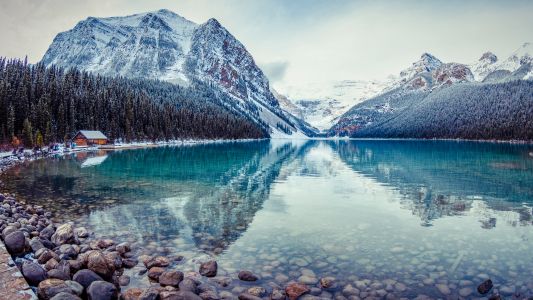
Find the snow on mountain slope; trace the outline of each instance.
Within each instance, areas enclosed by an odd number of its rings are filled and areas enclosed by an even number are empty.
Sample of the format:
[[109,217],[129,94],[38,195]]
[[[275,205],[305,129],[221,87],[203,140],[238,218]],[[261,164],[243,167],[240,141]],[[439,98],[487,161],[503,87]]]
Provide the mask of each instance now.
[[[479,60],[469,65],[471,69],[476,81],[482,81],[490,74],[497,71],[508,71],[510,74],[525,66],[530,70],[525,72],[526,75],[520,78],[514,78],[517,79],[526,79],[530,78],[531,69],[531,65],[533,62],[533,45],[527,42],[523,44],[509,55],[506,59],[500,61],[496,55],[491,52],[484,53]],[[500,80],[505,79],[505,77],[499,76]],[[505,74],[502,72],[497,72],[500,74]]]
[[455,63],[444,63],[428,53],[424,53],[419,60],[418,60],[405,70],[401,71],[399,76],[395,77],[390,77],[384,88],[380,94],[372,98],[358,104],[352,107],[340,117],[338,122],[331,129],[329,134],[338,135],[350,135],[354,132],[371,125],[385,121],[392,118],[404,110],[408,109],[434,90],[438,90],[455,84],[473,82],[475,78],[467,65]]
[[352,106],[381,92],[387,83],[376,81],[359,81],[345,80],[343,81],[334,81],[322,83],[310,83],[303,86],[285,86],[281,87],[283,96],[278,93],[276,97],[281,104],[287,101],[291,103],[283,104],[284,108],[322,131],[328,129],[336,122],[337,118],[347,111]]
[[227,105],[243,113],[276,136],[290,136],[296,134],[313,135],[315,130],[283,110],[270,90],[269,81],[245,47],[214,18],[203,24],[196,24],[168,10],[163,10],[122,17],[98,18],[90,17],[78,23],[73,29],[58,34],[41,60],[46,66],[55,65],[67,68],[75,68],[108,76],[122,76],[126,77],[162,80],[186,86],[198,81],[209,85],[227,94],[233,102]]

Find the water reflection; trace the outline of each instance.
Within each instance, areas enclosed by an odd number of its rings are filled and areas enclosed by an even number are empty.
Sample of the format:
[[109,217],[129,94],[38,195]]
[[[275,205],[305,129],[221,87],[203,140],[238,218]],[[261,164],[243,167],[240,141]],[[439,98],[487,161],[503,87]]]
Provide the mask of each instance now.
[[[402,204],[420,218],[424,226],[430,226],[433,220],[446,216],[460,216],[471,210],[474,201],[483,202],[487,215],[489,210],[515,212],[517,220],[505,220],[512,225],[531,225],[533,197],[533,160],[528,155],[530,147],[513,145],[470,142],[426,141],[378,141],[367,140],[344,143],[330,143],[338,152],[341,159],[355,171],[374,178],[378,181],[396,188],[403,195]],[[481,222],[483,227],[489,229],[496,226],[496,218],[488,215]]]

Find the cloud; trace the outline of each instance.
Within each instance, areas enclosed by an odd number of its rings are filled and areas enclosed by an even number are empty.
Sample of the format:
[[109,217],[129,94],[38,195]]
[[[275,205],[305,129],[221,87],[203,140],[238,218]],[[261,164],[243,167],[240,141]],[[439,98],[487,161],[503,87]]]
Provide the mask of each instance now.
[[289,66],[289,62],[285,61],[274,61],[276,62],[271,62],[263,64],[259,64],[260,67],[263,71],[270,81],[272,83],[279,82],[283,80],[286,74],[288,66]]

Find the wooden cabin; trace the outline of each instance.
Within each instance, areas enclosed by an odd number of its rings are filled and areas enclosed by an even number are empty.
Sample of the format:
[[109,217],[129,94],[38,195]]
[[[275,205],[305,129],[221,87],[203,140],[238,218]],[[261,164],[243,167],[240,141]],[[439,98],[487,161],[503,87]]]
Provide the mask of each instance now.
[[108,138],[100,131],[95,131],[81,130],[76,134],[72,140],[72,142],[76,144],[77,147],[81,147],[95,145],[104,145],[108,143]]

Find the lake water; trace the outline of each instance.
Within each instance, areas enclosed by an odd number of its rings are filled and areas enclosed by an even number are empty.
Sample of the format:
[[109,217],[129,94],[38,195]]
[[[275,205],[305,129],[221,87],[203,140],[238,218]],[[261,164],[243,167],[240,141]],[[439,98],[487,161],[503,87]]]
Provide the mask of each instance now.
[[[300,280],[312,284],[324,276],[336,276],[339,288],[322,296],[350,294],[407,297],[412,298],[422,294],[433,297],[470,298],[479,296],[475,290],[478,284],[490,277],[500,293],[533,296],[533,146],[449,141],[399,141],[367,140],[339,141],[272,141],[230,143],[81,154],[38,161],[11,170],[2,177],[7,187],[29,202],[41,204],[54,213],[57,220],[73,220],[102,236],[135,242],[141,253],[185,256],[176,268],[184,270],[197,269],[197,262],[213,256],[219,262],[219,274],[233,276],[240,269],[251,270],[262,277],[259,284],[282,284],[289,280]],[[137,276],[132,284],[148,284]],[[239,292],[235,282],[226,289]]]

